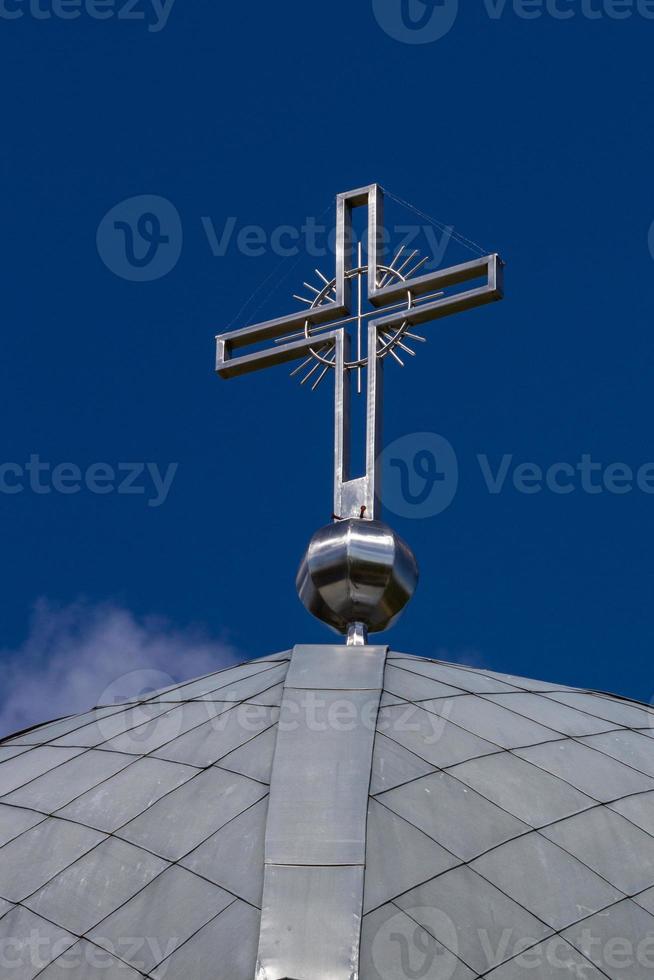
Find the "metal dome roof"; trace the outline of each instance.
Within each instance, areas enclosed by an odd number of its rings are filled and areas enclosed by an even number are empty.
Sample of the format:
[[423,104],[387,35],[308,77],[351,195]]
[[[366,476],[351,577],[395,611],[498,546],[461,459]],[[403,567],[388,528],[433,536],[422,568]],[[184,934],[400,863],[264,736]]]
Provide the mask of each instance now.
[[645,706],[606,695],[388,652],[385,647],[324,647],[307,647],[228,669],[124,705],[109,705],[13,737],[0,744],[0,953],[2,977],[85,980],[90,977],[204,980],[351,980],[475,980],[638,978],[654,975],[654,712]]

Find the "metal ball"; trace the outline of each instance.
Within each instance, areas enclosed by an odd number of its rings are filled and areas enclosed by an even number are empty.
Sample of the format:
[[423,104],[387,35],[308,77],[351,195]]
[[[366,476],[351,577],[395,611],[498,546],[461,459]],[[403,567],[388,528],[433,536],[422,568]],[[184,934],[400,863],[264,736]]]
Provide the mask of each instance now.
[[410,548],[390,527],[379,521],[348,519],[322,528],[313,537],[298,571],[296,582],[299,597],[309,612],[338,632],[345,635],[353,624],[363,624],[369,632],[380,632],[391,626],[399,617],[415,590],[419,576],[416,560]]

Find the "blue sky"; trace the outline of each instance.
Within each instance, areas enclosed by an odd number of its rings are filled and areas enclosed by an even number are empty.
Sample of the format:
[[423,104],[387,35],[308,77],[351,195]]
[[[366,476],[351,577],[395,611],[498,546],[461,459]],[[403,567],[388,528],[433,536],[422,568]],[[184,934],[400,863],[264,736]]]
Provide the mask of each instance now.
[[[385,517],[413,546],[421,565],[422,585],[401,623],[384,639],[400,650],[652,699],[654,439],[652,438],[654,220],[651,50],[654,12],[644,0],[475,1],[424,6],[421,0],[333,0],[329,5],[3,0],[0,12],[1,79],[4,93],[2,164],[4,261],[0,529],[5,573],[0,597],[1,653],[11,685],[4,690],[6,725],[73,710],[133,666],[184,677],[233,658],[266,654],[299,642],[330,642],[330,635],[299,604],[294,589],[295,568],[311,535],[331,514],[331,386],[312,394],[289,379],[285,368],[224,382],[213,375],[213,335],[268,315],[297,308],[291,297],[317,264],[330,271],[329,255],[305,256],[307,218],[329,228],[335,194],[374,181],[506,260],[506,302],[427,326],[429,342],[404,372],[389,366],[385,438],[421,448],[416,432],[440,435],[456,455],[458,487],[447,509],[434,516],[397,514],[398,506]],[[473,256],[399,203],[388,209],[393,231],[413,223],[418,247],[441,246],[445,266]],[[51,689],[71,687],[77,671],[88,671],[83,693],[53,702]],[[34,691],[21,715],[5,703],[28,681]],[[143,212],[162,219],[132,227],[134,262],[126,261],[130,222]],[[299,230],[299,243],[278,231],[283,224]]]

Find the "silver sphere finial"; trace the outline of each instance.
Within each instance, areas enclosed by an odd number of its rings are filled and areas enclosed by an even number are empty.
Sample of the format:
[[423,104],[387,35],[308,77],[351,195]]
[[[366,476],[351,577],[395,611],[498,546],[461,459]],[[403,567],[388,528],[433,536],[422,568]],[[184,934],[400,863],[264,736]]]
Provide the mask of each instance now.
[[415,557],[406,543],[386,524],[377,520],[347,519],[322,528],[313,537],[298,571],[296,582],[299,597],[309,612],[338,632],[348,636],[348,643],[355,645],[365,642],[367,632],[380,632],[390,627],[397,620],[414,593],[418,579],[418,569]]

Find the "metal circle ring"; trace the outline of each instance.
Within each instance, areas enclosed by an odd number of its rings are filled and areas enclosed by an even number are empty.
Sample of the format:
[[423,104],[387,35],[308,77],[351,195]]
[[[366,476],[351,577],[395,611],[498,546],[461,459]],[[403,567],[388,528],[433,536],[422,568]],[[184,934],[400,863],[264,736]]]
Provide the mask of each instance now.
[[[385,358],[401,339],[409,327],[409,321],[404,321],[389,340],[383,343],[376,356],[380,359]],[[336,279],[334,278],[324,286],[313,302],[311,309],[319,308],[328,299],[336,284]],[[328,367],[335,368],[335,354],[330,357],[320,353],[320,348],[316,349],[311,346],[310,353],[315,360]],[[379,272],[400,281],[405,282],[407,278],[394,269],[388,266],[379,266]],[[365,367],[368,362],[368,356],[362,358],[345,362],[345,369],[350,370]],[[360,276],[368,272],[368,266],[364,265],[350,270],[346,274],[346,278],[350,279]],[[407,289],[407,302],[409,310],[413,308],[414,302],[413,295],[410,289]],[[305,336],[308,340],[313,336],[311,332],[311,323],[307,320],[304,328]]]

